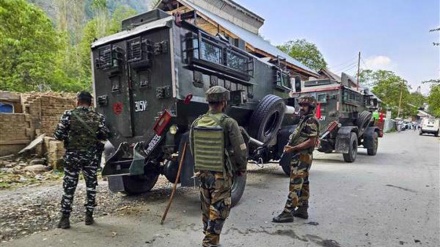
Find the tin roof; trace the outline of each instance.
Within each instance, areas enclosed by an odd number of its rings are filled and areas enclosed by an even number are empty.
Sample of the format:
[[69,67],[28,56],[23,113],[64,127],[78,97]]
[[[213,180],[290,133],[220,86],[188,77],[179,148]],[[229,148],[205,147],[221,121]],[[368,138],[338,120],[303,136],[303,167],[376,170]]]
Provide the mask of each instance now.
[[287,54],[277,48],[262,38],[262,37],[244,29],[214,14],[209,11],[190,2],[185,0],[180,0],[180,2],[186,5],[210,19],[229,31],[236,35],[249,44],[254,47],[265,52],[269,53],[275,57],[280,56],[286,59],[287,62],[306,71],[315,75],[317,75],[317,72],[309,68]]

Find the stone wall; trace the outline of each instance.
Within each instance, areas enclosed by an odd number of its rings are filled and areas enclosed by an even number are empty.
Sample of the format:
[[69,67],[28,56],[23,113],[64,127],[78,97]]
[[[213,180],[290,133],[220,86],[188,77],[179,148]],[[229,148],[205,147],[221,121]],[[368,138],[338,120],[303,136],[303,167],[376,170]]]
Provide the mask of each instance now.
[[31,139],[30,138],[31,132],[29,119],[28,114],[18,113],[16,114],[0,114],[0,156],[15,153],[25,146],[30,143]]
[[[49,92],[47,93],[31,93],[17,94],[20,96],[23,113],[5,114],[0,114],[0,155],[15,154],[31,142],[35,138],[44,133],[51,138],[62,113],[66,110],[74,108],[76,95],[75,94],[61,93],[55,93]],[[43,152],[47,153],[50,149],[44,150],[43,148]],[[60,153],[58,150],[56,153]]]

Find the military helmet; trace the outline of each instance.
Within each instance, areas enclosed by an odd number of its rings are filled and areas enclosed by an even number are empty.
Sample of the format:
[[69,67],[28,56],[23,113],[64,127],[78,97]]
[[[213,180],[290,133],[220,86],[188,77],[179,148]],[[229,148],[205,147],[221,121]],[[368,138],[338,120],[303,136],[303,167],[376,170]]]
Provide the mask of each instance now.
[[298,103],[300,105],[305,104],[312,108],[315,108],[316,106],[316,99],[312,96],[301,96],[300,98],[299,96]]
[[230,91],[221,86],[213,86],[206,91],[206,100],[209,102],[215,102],[228,101],[230,98]]

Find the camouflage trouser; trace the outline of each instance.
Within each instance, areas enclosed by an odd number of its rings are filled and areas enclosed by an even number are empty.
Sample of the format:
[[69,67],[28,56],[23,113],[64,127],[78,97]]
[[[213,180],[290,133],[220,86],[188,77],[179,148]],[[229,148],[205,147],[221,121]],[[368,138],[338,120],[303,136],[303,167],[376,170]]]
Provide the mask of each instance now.
[[64,156],[64,175],[63,184],[64,194],[61,201],[61,212],[64,214],[69,214],[72,210],[72,206],[74,195],[78,182],[79,174],[81,170],[85,179],[86,187],[87,199],[85,205],[86,211],[92,213],[95,206],[95,202],[97,181],[97,171],[99,164],[100,160],[100,156],[98,156],[97,152],[89,151],[85,152],[75,151],[67,151]]
[[305,153],[298,156],[291,161],[291,169],[290,178],[289,191],[288,198],[285,205],[284,211],[290,212],[299,206],[308,206],[309,192],[309,179],[308,181],[310,166],[311,168],[313,158],[312,154]]
[[228,176],[224,177],[224,174],[220,172],[201,172],[199,177],[201,182],[200,189],[201,206],[202,212],[203,229],[205,236],[203,240],[203,246],[217,245],[220,240],[220,235],[224,223],[229,214],[231,205],[231,193],[232,179]]

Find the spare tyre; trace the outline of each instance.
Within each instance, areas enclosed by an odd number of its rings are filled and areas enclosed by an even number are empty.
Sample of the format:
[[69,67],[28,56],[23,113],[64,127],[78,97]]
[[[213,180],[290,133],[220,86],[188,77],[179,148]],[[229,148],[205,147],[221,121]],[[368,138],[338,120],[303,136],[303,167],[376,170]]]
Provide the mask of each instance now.
[[372,113],[368,111],[364,111],[360,113],[359,116],[356,120],[356,124],[358,128],[359,136],[361,136],[366,128],[368,127],[370,122],[372,118]]
[[249,135],[264,143],[268,143],[276,136],[281,125],[283,120],[286,108],[284,100],[278,96],[271,94],[267,95],[261,100],[252,114],[249,121],[248,130]]

